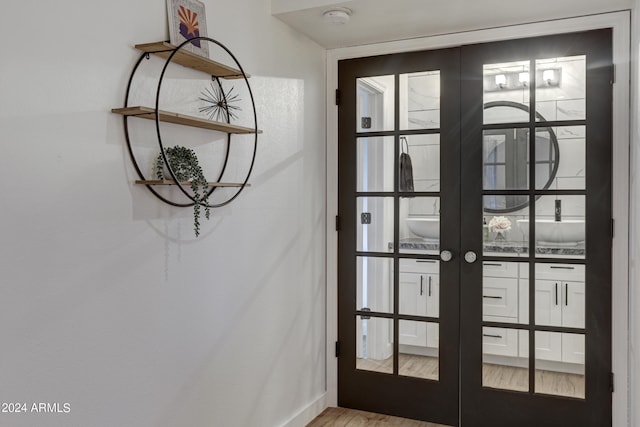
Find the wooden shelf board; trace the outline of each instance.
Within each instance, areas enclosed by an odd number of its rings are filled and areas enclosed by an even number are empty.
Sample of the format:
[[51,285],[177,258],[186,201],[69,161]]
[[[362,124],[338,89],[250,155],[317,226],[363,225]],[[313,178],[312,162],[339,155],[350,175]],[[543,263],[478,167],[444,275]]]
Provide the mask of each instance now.
[[[201,118],[182,114],[160,110],[160,121],[182,125],[235,134],[251,134],[255,133],[255,129],[242,126],[213,121]],[[113,113],[131,117],[137,117],[155,121],[155,109],[141,106],[136,106],[132,107],[111,109]],[[259,129],[257,132],[262,133]]]
[[[149,185],[163,185],[167,186],[176,185],[173,180],[136,180],[134,184]],[[208,182],[208,187],[242,187],[242,183],[232,183],[212,182]],[[187,181],[183,181],[179,184],[185,186],[189,186],[192,184]],[[246,184],[245,187],[250,187],[250,184]]]
[[[182,49],[173,57],[172,61],[183,66],[207,73],[211,75],[228,79],[236,79],[243,78],[242,71],[217,62],[186,50]],[[177,47],[167,42],[157,42],[135,45],[135,48],[141,51],[154,54],[166,60]]]

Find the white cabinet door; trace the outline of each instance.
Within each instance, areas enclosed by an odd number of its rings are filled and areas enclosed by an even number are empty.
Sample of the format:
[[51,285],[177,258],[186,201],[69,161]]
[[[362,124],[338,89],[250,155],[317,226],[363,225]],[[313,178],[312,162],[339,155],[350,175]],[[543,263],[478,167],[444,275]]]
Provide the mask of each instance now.
[[585,322],[585,284],[581,282],[564,282],[563,285],[564,290],[563,295],[562,318],[562,326],[567,327],[584,328]]
[[[565,327],[584,328],[585,320],[585,284],[581,282],[563,282],[563,288],[564,286],[562,313],[562,325]],[[583,334],[572,334],[562,333],[562,362],[584,364],[585,342]]]
[[562,336],[562,362],[584,364],[585,362],[585,337],[581,334],[569,334],[563,333]]
[[399,278],[399,313],[404,315],[427,316],[427,298],[426,294],[427,290],[427,283],[426,276],[418,273],[400,273]]
[[[536,347],[535,356],[537,360],[541,360],[560,361],[562,357],[562,337],[560,333],[548,332],[536,332],[535,339]],[[525,348],[528,349],[528,344]]]
[[[563,289],[561,281],[543,280],[535,280],[536,292],[535,325],[554,326],[562,326],[562,291]],[[545,360],[560,361],[562,357],[562,339],[561,334],[548,332],[536,332],[535,338],[536,346],[536,359],[541,360]]]
[[[425,275],[414,273],[400,273],[399,278],[399,313],[408,315],[427,316],[427,300]],[[427,346],[427,322],[401,321],[399,325],[399,344],[422,346]]]
[[[427,316],[436,318],[439,317],[439,304],[440,300],[439,283],[439,275],[429,275],[424,277],[427,283],[426,293],[427,295]],[[439,348],[439,324],[433,323],[427,323],[427,347]]]
[[551,326],[562,326],[562,299],[561,295],[562,289],[562,283],[558,281],[544,280],[535,280],[535,291],[536,298],[535,305],[535,321],[536,325]]

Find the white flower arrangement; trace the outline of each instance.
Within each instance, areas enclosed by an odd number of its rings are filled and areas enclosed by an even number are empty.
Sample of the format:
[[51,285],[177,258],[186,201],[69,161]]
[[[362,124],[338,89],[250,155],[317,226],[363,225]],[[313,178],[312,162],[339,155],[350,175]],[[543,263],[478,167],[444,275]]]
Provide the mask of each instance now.
[[511,221],[507,217],[503,216],[493,216],[488,225],[492,232],[500,232],[507,231],[511,229]]

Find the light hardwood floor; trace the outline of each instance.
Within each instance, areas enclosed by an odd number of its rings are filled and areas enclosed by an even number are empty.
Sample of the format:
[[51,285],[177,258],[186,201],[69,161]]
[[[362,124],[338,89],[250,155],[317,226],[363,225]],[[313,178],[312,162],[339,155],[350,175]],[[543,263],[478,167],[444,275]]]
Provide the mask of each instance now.
[[[585,377],[581,375],[540,370],[536,370],[535,377],[535,391],[539,393],[579,398],[585,398]],[[483,385],[487,387],[527,392],[529,388],[529,378],[528,369],[494,364],[484,363],[483,368]],[[399,375],[409,376],[434,380],[438,380],[438,358],[404,354],[399,354]],[[357,359],[357,369],[388,373],[393,373],[393,357],[383,360]]]
[[397,427],[449,427],[443,425],[378,414],[356,410],[332,407],[327,409],[315,419],[306,427],[384,427],[390,426]]

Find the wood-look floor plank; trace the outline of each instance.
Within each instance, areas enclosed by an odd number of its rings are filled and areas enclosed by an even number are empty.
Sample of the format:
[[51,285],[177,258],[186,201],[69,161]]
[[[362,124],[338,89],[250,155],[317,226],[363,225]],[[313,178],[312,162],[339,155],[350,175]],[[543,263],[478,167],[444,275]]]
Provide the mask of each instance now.
[[315,419],[306,427],[398,427],[448,427],[443,425],[420,421],[391,416],[344,408],[337,408],[333,407],[327,409]]
[[[585,398],[585,375],[580,375],[542,370],[536,370],[536,377],[535,392],[539,393],[579,398]],[[529,376],[528,369],[503,365],[483,363],[483,386],[493,388],[529,392]],[[407,354],[399,354],[399,374],[403,376],[409,376],[434,380],[438,380],[438,371],[439,367],[438,358]],[[384,360],[366,359],[356,359],[356,369],[388,373],[393,373],[393,357]]]

